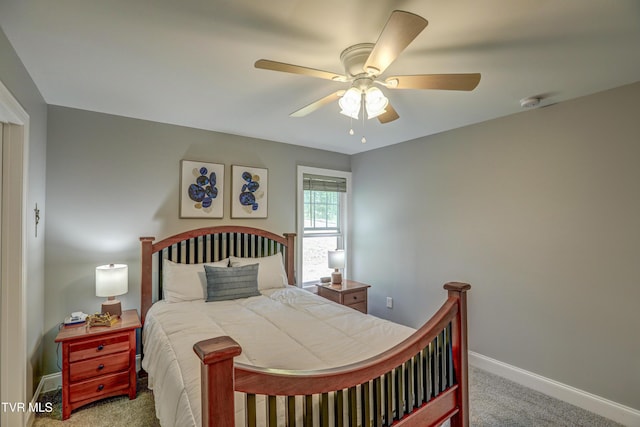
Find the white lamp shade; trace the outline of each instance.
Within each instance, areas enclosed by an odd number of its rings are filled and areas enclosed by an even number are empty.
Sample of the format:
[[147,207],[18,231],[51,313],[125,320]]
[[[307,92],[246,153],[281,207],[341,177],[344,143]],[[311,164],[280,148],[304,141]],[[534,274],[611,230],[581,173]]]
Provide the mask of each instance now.
[[340,98],[338,102],[341,109],[341,113],[351,118],[358,119],[361,106],[362,96],[362,92],[352,87]]
[[335,251],[328,251],[328,267],[336,269],[345,268],[345,254],[344,250],[337,250]]
[[365,105],[368,119],[370,119],[378,116],[386,111],[385,109],[388,104],[388,99],[384,95],[380,89],[376,87],[370,87],[366,92],[365,101]]
[[95,281],[96,283],[96,296],[101,297],[112,297],[124,294],[128,292],[128,266],[123,264],[110,264],[96,267]]

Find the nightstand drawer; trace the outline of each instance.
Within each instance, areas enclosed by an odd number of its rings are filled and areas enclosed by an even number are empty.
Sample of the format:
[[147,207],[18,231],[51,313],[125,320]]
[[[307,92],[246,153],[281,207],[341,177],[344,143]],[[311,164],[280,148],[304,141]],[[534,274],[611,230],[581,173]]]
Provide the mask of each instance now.
[[130,374],[128,371],[117,374],[110,375],[70,385],[70,399],[71,403],[92,398],[101,396],[121,389],[125,389],[129,388],[129,378]]
[[366,289],[362,289],[364,290],[349,293],[344,296],[344,304],[347,305],[352,305],[360,303],[365,302],[367,298],[367,293]]
[[125,352],[129,350],[129,333],[123,332],[124,333],[110,335],[105,337],[88,340],[70,344],[69,349],[69,361],[74,362],[105,355],[120,352]]
[[340,294],[332,290],[325,287],[320,287],[318,290],[318,295],[337,303],[341,304],[340,295]]
[[88,360],[76,362],[70,364],[70,382],[76,382],[95,377],[99,375],[104,375],[127,370],[129,369],[129,352],[126,351],[121,353],[94,358]]
[[361,303],[351,304],[346,306],[348,307],[361,312],[365,314],[367,314],[367,306],[366,302],[359,302]]

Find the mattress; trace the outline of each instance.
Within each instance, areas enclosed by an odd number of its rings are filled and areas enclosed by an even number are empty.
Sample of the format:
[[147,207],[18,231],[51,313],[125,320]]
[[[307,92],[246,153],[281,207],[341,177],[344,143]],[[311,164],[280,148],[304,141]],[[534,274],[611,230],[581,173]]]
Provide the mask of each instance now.
[[[229,335],[241,345],[243,353],[234,360],[253,366],[297,370],[332,368],[359,361],[381,353],[411,335],[415,330],[337,304],[295,287],[262,290],[260,296],[228,301],[206,302],[202,300],[174,303],[156,302],[147,314],[142,336],[144,352],[142,366],[149,375],[149,386],[153,391],[156,404],[156,414],[162,426],[201,426],[200,382],[200,361],[192,349],[196,342],[218,336]],[[244,425],[244,394],[235,393],[236,425]]]

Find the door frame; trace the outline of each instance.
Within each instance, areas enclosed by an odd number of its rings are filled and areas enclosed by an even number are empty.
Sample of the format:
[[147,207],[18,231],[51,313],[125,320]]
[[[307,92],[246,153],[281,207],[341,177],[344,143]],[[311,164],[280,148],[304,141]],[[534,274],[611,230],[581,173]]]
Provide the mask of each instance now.
[[[5,402],[23,403],[28,406],[30,400],[27,395],[27,360],[26,281],[27,239],[26,229],[28,170],[29,116],[12,94],[0,80],[0,120],[7,124],[3,125],[2,164],[2,190],[0,246],[1,265],[0,282],[1,293],[0,311],[0,401]],[[26,411],[0,411],[0,424],[4,426],[15,425],[25,425]]]

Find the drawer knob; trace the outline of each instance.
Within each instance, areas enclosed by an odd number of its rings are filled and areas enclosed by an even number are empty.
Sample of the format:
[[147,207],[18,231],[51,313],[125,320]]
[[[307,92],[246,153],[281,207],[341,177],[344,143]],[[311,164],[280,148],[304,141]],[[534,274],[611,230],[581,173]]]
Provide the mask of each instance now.
[[104,369],[104,364],[100,364],[97,369],[100,370]]
[[99,351],[103,350],[104,346],[104,344],[100,344],[97,348],[98,352]]
[[353,299],[355,300],[358,298],[355,296],[353,296]]
[[99,384],[101,385],[98,385],[97,389],[98,391],[102,391],[104,389],[104,385],[103,384]]

